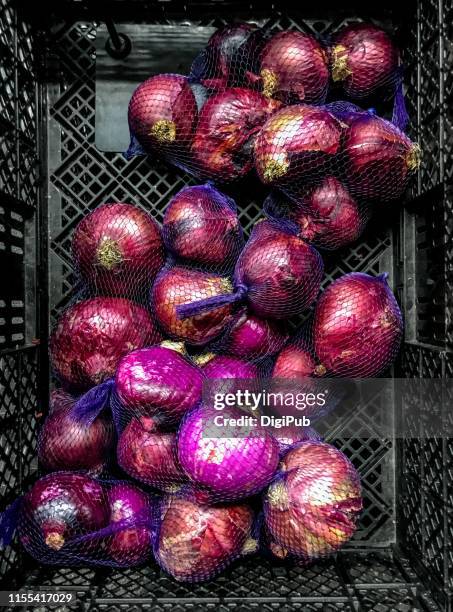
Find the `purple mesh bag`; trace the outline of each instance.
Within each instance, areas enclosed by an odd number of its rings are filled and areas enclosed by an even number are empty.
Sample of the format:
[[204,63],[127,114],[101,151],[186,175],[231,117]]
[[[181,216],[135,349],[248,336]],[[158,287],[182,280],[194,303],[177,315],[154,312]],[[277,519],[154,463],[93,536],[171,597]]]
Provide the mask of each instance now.
[[213,578],[239,557],[257,551],[257,541],[254,537],[254,513],[246,503],[213,506],[195,501],[191,495],[182,493],[165,496],[157,508],[153,533],[153,549],[156,560],[163,569],[179,582],[201,582]]
[[331,555],[341,548],[354,534],[358,518],[362,509],[362,500],[359,474],[345,455],[334,447],[325,443],[316,441],[305,441],[293,447],[282,459],[279,472],[263,496],[264,526],[271,552],[279,559],[295,558],[307,563]]
[[313,208],[313,189],[318,189],[326,179],[333,177],[346,189],[355,204],[371,202],[375,205],[401,198],[420,162],[420,147],[409,139],[396,125],[376,115],[374,111],[354,110],[354,106],[340,102],[317,107],[301,104],[287,107],[279,111],[267,121],[254,142],[255,167],[262,182],[268,186],[279,188],[296,201],[307,200]]
[[386,280],[388,275],[384,273],[376,277],[356,272],[344,275],[329,285],[322,294],[315,307],[312,334],[312,344],[316,357],[317,369],[326,371],[328,376],[336,376],[352,378],[365,378],[379,376],[392,364],[398,353],[403,333],[403,320],[399,306]]
[[316,298],[319,290],[323,273],[323,262],[318,252],[286,228],[268,220],[263,220],[255,225],[251,235],[238,260],[234,274],[235,290],[216,297],[184,303],[182,299],[175,310],[179,320],[183,322],[187,319],[222,307],[227,308],[235,304],[246,304],[253,313],[260,317],[281,319],[300,314],[312,304]]
[[69,472],[56,472],[39,479],[28,492],[16,502],[14,521],[10,511],[8,529],[4,529],[4,520],[0,521],[4,544],[11,540],[16,528],[22,545],[33,558],[43,564],[66,566],[93,566],[128,567],[149,561],[152,555],[151,536],[154,501],[152,497],[134,485],[123,481],[101,481],[79,473]]
[[179,264],[171,259],[157,277],[151,290],[150,299],[151,309],[154,313],[157,321],[164,332],[174,340],[186,342],[188,345],[203,346],[211,342],[222,334],[234,317],[234,304],[228,302],[212,308],[209,312],[199,313],[181,319],[178,314],[178,306],[206,299],[225,297],[229,298],[233,289],[231,277],[227,275]]
[[[108,409],[108,391],[104,394],[106,383],[96,399],[93,390],[78,400],[70,395],[62,391],[55,391],[51,393],[50,410],[40,430],[38,441],[38,456],[41,467],[48,471],[70,470],[77,471],[86,471],[91,475],[98,475],[109,465],[115,442],[115,430],[110,411]],[[85,407],[90,403],[92,412],[95,403],[95,418],[86,420],[78,419],[74,414],[74,407],[78,402],[79,406],[83,403]]]
[[[233,501],[251,496],[264,489],[271,480],[277,469],[279,457],[279,444],[270,432],[257,424],[243,423],[238,419],[246,413],[236,408],[225,407],[221,413],[211,406],[201,406],[188,413],[183,420],[178,431],[178,459],[183,469],[194,485],[208,491],[210,500],[214,502]],[[226,429],[216,423],[218,418],[227,419]]]
[[149,311],[142,306],[126,298],[98,296],[94,298],[86,299],[73,304],[60,316],[50,338],[50,360],[55,375],[66,389],[76,393],[80,393],[110,378],[114,375],[120,359],[129,352],[162,340],[162,336]]
[[184,263],[224,272],[231,271],[243,246],[243,238],[242,229],[237,214],[236,204],[232,199],[219,191],[212,184],[185,187],[173,197],[167,206],[163,222],[163,233],[165,244],[174,257]]
[[75,229],[72,241],[72,253],[75,266],[81,280],[89,289],[92,295],[124,297],[137,301],[149,287],[153,279],[165,263],[164,248],[160,227],[151,216],[138,207],[125,203],[108,203],[97,207],[82,219]]

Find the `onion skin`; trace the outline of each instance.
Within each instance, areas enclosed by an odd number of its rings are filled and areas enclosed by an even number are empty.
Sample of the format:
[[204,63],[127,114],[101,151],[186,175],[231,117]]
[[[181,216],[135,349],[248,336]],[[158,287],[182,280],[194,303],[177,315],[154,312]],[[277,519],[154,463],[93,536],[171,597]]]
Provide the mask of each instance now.
[[107,494],[110,511],[110,523],[114,524],[126,520],[141,522],[138,526],[123,529],[111,535],[108,541],[108,553],[118,565],[125,567],[141,564],[152,557],[152,545],[151,541],[152,535],[151,527],[146,527],[142,522],[148,515],[151,526],[151,502],[149,496],[132,484],[121,482],[110,487]]
[[[227,438],[215,437],[220,436],[221,430],[214,426],[214,419],[220,412],[210,407],[202,407],[190,412],[184,419],[178,433],[178,455],[180,463],[186,473],[193,482],[210,490],[215,501],[233,501],[252,495],[263,489],[271,480],[277,468],[279,451],[278,444],[269,432],[259,426],[251,428],[228,427],[225,431],[231,435]],[[225,408],[221,414],[226,418],[237,418],[246,414],[234,408]],[[211,427],[214,437],[207,436]],[[237,437],[231,437],[233,431],[238,433]]]
[[157,320],[165,331],[173,337],[194,345],[204,345],[220,335],[231,320],[233,311],[231,305],[227,305],[216,308],[209,312],[184,319],[179,318],[176,312],[177,306],[220,295],[231,293],[232,289],[231,283],[227,277],[212,273],[204,272],[179,266],[175,266],[171,269],[159,274],[153,287],[152,294],[153,307]]
[[288,334],[284,325],[280,322],[261,318],[249,313],[243,313],[236,321],[227,334],[225,341],[225,352],[242,359],[251,360],[267,357],[279,351],[288,339]]
[[109,511],[105,493],[101,485],[88,476],[69,472],[58,472],[45,476],[37,481],[23,499],[19,524],[19,534],[21,542],[32,557],[44,563],[56,564],[62,562],[62,558],[57,554],[69,539],[93,531],[99,530],[108,524]]
[[391,123],[374,115],[368,114],[362,114],[354,120],[346,131],[344,143],[345,157],[345,171],[349,188],[354,195],[368,200],[377,199],[384,202],[399,198],[403,195],[412,175],[418,168],[420,164],[420,148],[418,144],[412,143],[408,137]]
[[269,40],[262,52],[260,78],[264,95],[268,97],[274,97],[287,104],[301,102],[317,104],[323,101],[326,95],[329,81],[329,62],[328,55],[319,42],[311,35],[296,31],[284,31],[276,34]]
[[206,178],[217,179],[227,182],[240,178],[249,172],[253,168],[252,140],[271,114],[275,112],[280,106],[279,102],[266,98],[258,92],[243,88],[231,88],[213,96],[203,106],[194,139],[192,151],[200,174]]
[[322,259],[317,251],[298,237],[281,230],[274,224],[263,220],[255,226],[250,239],[239,257],[235,272],[235,277],[238,283],[248,288],[247,298],[250,309],[259,317],[281,319],[302,313],[316,298],[319,291],[324,270]]
[[341,140],[344,126],[330,113],[326,109],[299,104],[282,109],[269,118],[255,140],[254,147],[255,168],[261,181],[266,185],[285,187],[289,189],[294,188],[294,184],[309,180],[329,171],[331,165],[336,159],[336,155],[340,153]]
[[295,445],[308,440],[321,441],[321,437],[312,427],[301,427],[286,425],[286,426],[273,430],[273,434],[278,442],[281,456],[282,456]]
[[356,522],[362,507],[360,480],[358,473],[345,455],[330,445],[315,441],[306,441],[296,446],[285,455],[281,463],[281,473],[270,486],[264,497],[264,508],[265,524],[276,544],[295,556],[310,560],[332,554],[351,538],[356,528]]
[[358,23],[346,26],[335,36],[333,45],[331,49],[331,56],[332,78],[334,82],[340,83],[347,96],[354,99],[367,97],[383,86],[391,84],[395,79],[399,61],[399,52],[389,36],[381,29],[370,24]]
[[291,344],[282,349],[277,358],[272,373],[272,378],[296,379],[314,376],[316,368],[316,362],[312,353],[307,347],[294,344]]
[[219,355],[212,358],[202,369],[205,376],[209,379],[254,379],[258,377],[258,369],[256,365],[230,356]]
[[228,268],[237,256],[243,245],[242,231],[236,211],[232,208],[231,201],[223,194],[210,185],[201,185],[192,187],[186,187],[173,198],[166,209],[163,224],[163,231],[166,245],[174,255],[190,262],[201,265]]
[[38,441],[38,457],[42,468],[49,471],[67,470],[76,471],[86,471],[91,474],[99,473],[108,462],[115,439],[115,432],[111,418],[102,413],[94,421],[89,427],[74,420],[71,416],[71,410],[76,400],[69,395],[61,392],[53,396],[52,409],[41,429]]
[[134,92],[129,104],[128,117],[130,132],[134,135],[146,151],[156,150],[171,156],[181,156],[181,149],[189,149],[193,138],[193,132],[198,116],[196,99],[189,84],[187,77],[175,74],[161,74],[150,78],[139,85]]
[[132,351],[121,360],[116,375],[116,392],[120,401],[126,410],[138,415],[157,416],[166,421],[177,422],[187,410],[192,408],[201,401],[203,376],[199,368],[174,350],[158,346]]
[[155,557],[164,570],[179,581],[194,582],[206,580],[215,576],[239,556],[251,533],[253,520],[253,511],[246,505],[211,506],[199,504],[188,498],[175,495],[166,497],[162,502],[154,548]]
[[147,311],[140,306],[124,298],[106,297],[98,297],[77,303],[66,310],[60,318],[50,340],[50,354],[52,367],[64,386],[81,391],[97,385],[114,375],[121,357],[132,350],[160,341],[162,337]]
[[152,281],[164,262],[164,249],[159,227],[153,218],[137,207],[124,203],[113,203],[100,206],[84,218],[75,230],[72,247],[74,261],[83,279],[93,288],[103,295],[134,297],[143,285]]
[[314,348],[318,359],[330,374],[352,378],[373,377],[377,376],[390,366],[399,349],[403,332],[403,324],[401,312],[395,298],[386,281],[386,275],[374,277],[361,273],[350,273],[336,280],[322,294],[317,304],[314,319]]
[[295,211],[293,217],[300,229],[300,237],[308,242],[325,249],[336,249],[347,245],[357,240],[361,235],[370,216],[369,212],[364,206],[360,206],[341,182],[332,175],[323,179],[320,184],[311,189],[308,196],[303,199],[300,206]]
[[251,33],[256,30],[256,26],[245,23],[241,23],[224,27],[219,29],[212,35],[204,52],[204,69],[200,75],[202,84],[209,89],[216,91],[221,90],[239,83],[242,71],[237,56],[240,49],[247,41]]
[[157,420],[149,417],[140,417],[139,419],[133,418],[122,432],[119,438],[117,452],[118,464],[129,476],[156,488],[168,491],[188,480],[178,462],[176,454],[176,433],[159,431]]

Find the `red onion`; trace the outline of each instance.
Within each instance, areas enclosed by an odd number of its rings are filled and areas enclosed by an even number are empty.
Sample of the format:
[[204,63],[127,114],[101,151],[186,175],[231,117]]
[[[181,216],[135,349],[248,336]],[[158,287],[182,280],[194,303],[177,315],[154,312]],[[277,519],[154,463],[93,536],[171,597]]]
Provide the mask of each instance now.
[[121,357],[129,352],[160,340],[161,336],[147,311],[140,306],[124,298],[98,297],[77,303],[66,310],[60,318],[51,338],[50,345],[50,355],[53,368],[64,385],[83,390],[96,385],[113,376]]
[[418,144],[412,143],[408,137],[391,123],[372,114],[363,114],[353,121],[345,134],[344,148],[346,157],[345,173],[349,188],[353,194],[365,199],[378,199],[386,201],[401,197],[407,185],[412,174],[418,169],[420,162],[420,148]]
[[286,425],[278,429],[273,429],[273,436],[277,439],[279,446],[281,455],[285,454],[292,447],[301,442],[309,440],[321,441],[321,437],[312,427],[298,427],[294,425]]
[[368,96],[384,85],[391,84],[395,80],[399,62],[399,55],[398,50],[388,35],[381,29],[370,24],[356,23],[344,27],[334,38],[334,43],[331,49],[332,81],[341,83],[344,91],[349,97],[360,98]]
[[[108,541],[108,552],[115,562],[123,566],[130,566],[143,563],[152,557],[151,508],[150,497],[134,485],[124,482],[120,482],[110,487],[108,491],[108,501],[110,509],[110,524],[114,525],[123,521],[131,522],[133,526],[122,529],[111,535]],[[150,523],[146,527],[146,519]]]
[[[278,443],[264,428],[258,427],[236,425],[230,422],[227,427],[217,426],[216,417],[236,419],[247,414],[236,409],[226,408],[220,412],[210,407],[202,407],[190,412],[184,419],[178,432],[178,455],[180,463],[187,474],[194,482],[209,489],[218,501],[236,500],[256,493],[264,488],[271,480],[276,470],[278,462]],[[228,437],[221,437],[223,430]]]
[[201,505],[186,497],[175,495],[163,499],[154,546],[155,558],[163,568],[177,580],[191,582],[206,580],[216,575],[231,563],[235,558],[239,557],[247,545],[252,529],[253,513],[250,507],[246,505],[211,506]]
[[150,78],[139,85],[134,92],[129,104],[128,116],[130,131],[147,151],[155,149],[164,153],[177,156],[190,147],[197,118],[197,105],[195,96],[189,84],[187,77],[175,74],[161,74]]
[[209,379],[253,379],[258,377],[258,369],[256,365],[233,357],[221,355],[212,355],[211,357],[202,368],[204,375]]
[[242,231],[233,201],[210,185],[197,186],[184,188],[171,200],[166,210],[163,223],[164,238],[167,246],[172,253],[181,258],[192,262],[196,264],[229,268],[236,257],[243,244]]
[[352,273],[343,276],[335,281],[324,291],[316,306],[314,322],[314,346],[316,354],[322,365],[332,374],[350,378],[373,377],[377,376],[390,366],[399,349],[403,331],[402,315],[394,296],[386,282],[387,274],[382,274],[376,278],[362,273]]
[[297,207],[293,214],[293,218],[300,229],[300,236],[305,240],[322,248],[335,249],[345,246],[359,238],[370,216],[369,211],[364,206],[360,206],[341,182],[333,176],[325,177],[317,186],[310,189],[308,196],[303,198],[301,205]]
[[291,344],[285,347],[279,354],[274,365],[272,376],[274,378],[294,379],[314,376],[316,372],[321,375],[326,371],[317,367],[312,351],[301,343],[297,344]]
[[342,135],[342,124],[325,109],[300,104],[282,109],[269,118],[255,140],[254,149],[255,167],[262,182],[268,185],[294,188],[294,185],[311,178],[316,178],[327,172],[336,155],[340,150],[340,143]]
[[36,482],[32,488],[25,496],[22,503],[19,524],[19,533],[21,541],[27,551],[35,558],[45,563],[58,563],[57,553],[70,539],[105,527],[108,522],[109,512],[106,496],[101,485],[88,476],[69,472],[59,472],[47,475]]
[[176,433],[159,431],[156,418],[142,416],[138,419],[133,418],[122,432],[119,438],[117,452],[118,464],[128,475],[140,481],[159,489],[170,490],[187,480],[178,462],[176,454]]
[[201,55],[194,63],[192,67],[192,74],[200,79],[203,85],[209,89],[220,90],[239,83],[242,71],[240,61],[237,55],[242,46],[246,43],[249,38],[251,33],[255,31],[256,26],[245,23],[229,25],[219,29],[212,35],[208,42],[207,46]]
[[226,352],[239,358],[251,360],[267,357],[279,351],[285,343],[288,337],[287,331],[284,325],[280,322],[260,318],[250,313],[242,313],[228,332],[225,341],[225,352]]
[[213,96],[203,106],[194,139],[192,150],[202,175],[208,178],[219,179],[227,182],[243,176],[250,171],[253,165],[252,152],[252,141],[269,116],[279,108],[280,103],[274,100],[269,100],[259,93],[245,88],[231,88]]
[[156,415],[167,421],[178,421],[185,412],[196,405],[201,401],[203,376],[198,367],[174,350],[158,346],[132,351],[121,360],[116,375],[116,392],[120,401],[126,410],[136,415],[143,414],[150,416]]
[[226,294],[232,292],[232,285],[228,277],[178,266],[176,266],[158,275],[152,291],[152,298],[156,317],[165,331],[174,337],[195,345],[202,345],[209,342],[222,333],[232,318],[232,305],[227,305],[216,308],[209,312],[195,316],[182,319],[176,314],[176,306],[198,301],[202,299]]
[[310,560],[333,553],[352,537],[362,505],[360,478],[352,463],[340,451],[329,445],[321,442],[309,441],[302,443],[291,450],[285,455],[281,463],[281,473],[270,486],[264,497],[264,507],[265,523],[275,542],[291,554]]
[[251,237],[240,256],[236,268],[235,275],[237,283],[248,288],[247,301],[250,308],[257,316],[282,319],[302,313],[317,298],[323,274],[323,264],[321,256],[315,249],[296,236],[279,229],[276,225],[268,221],[263,221],[254,227]]
[[329,62],[327,53],[318,41],[312,35],[297,31],[282,31],[274,35],[268,42],[262,51],[260,78],[264,95],[268,97],[275,97],[287,104],[292,104],[303,101],[307,103],[319,103],[325,98],[329,80]]
[[159,227],[153,218],[140,209],[127,203],[103,204],[86,216],[76,228],[72,245],[74,261],[85,281],[102,294],[133,297],[145,283],[150,283],[164,263],[164,251]]
[[60,392],[53,395],[51,412],[47,417],[40,432],[38,443],[38,457],[41,465],[45,470],[54,471],[66,469],[76,471],[85,470],[93,474],[100,472],[108,461],[114,441],[114,427],[111,419],[104,414],[97,417],[91,425],[87,426],[73,419],[71,413],[75,400],[70,395]]

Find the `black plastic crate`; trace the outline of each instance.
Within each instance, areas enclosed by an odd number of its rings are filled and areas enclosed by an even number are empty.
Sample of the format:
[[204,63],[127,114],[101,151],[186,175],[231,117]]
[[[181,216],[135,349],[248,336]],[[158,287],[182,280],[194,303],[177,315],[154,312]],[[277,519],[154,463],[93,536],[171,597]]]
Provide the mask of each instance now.
[[[393,31],[403,47],[412,135],[422,145],[423,161],[411,198],[400,211],[376,225],[357,244],[327,258],[325,283],[349,271],[379,272],[386,269],[404,310],[406,322],[405,343],[394,374],[411,378],[452,377],[452,214],[453,120],[452,39],[453,6],[446,0],[419,0],[406,9],[385,1],[371,7],[354,1],[340,6],[327,2],[293,8],[291,2],[196,2],[120,0],[98,3],[71,1],[50,3],[47,10],[0,0],[0,214],[2,270],[12,277],[0,299],[0,510],[30,485],[37,470],[35,447],[39,416],[46,408],[49,380],[46,346],[49,326],[70,301],[75,278],[70,256],[71,233],[84,214],[108,198],[131,202],[150,210],[160,219],[168,198],[193,179],[174,169],[142,159],[125,160],[120,153],[103,153],[95,147],[95,45],[97,32],[106,17],[121,23],[205,25],[218,26],[235,18],[329,34],[349,20],[372,20]],[[77,591],[80,609],[107,610],[362,610],[451,610],[450,594],[453,583],[453,446],[446,440],[415,439],[395,440],[371,436],[350,439],[335,429],[331,440],[351,457],[362,476],[366,506],[355,538],[337,557],[304,570],[270,565],[264,560],[251,559],[237,564],[213,583],[192,587],[175,583],[154,566],[124,571],[40,568],[15,544],[0,555],[0,571],[5,587],[66,588]],[[260,215],[261,200],[255,194],[237,193],[243,227],[248,230]]]

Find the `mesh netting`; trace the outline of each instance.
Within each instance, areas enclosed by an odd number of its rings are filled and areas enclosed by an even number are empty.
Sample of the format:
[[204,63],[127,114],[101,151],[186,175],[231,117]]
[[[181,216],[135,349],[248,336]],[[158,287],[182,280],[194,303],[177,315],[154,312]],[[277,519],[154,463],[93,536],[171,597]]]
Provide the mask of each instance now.
[[80,471],[84,470],[93,475],[101,473],[112,461],[114,455],[115,429],[110,413],[102,409],[91,423],[86,424],[75,418],[73,412],[77,400],[63,391],[54,391],[51,396],[51,402],[49,412],[39,434],[38,445],[38,456],[41,467],[48,471],[71,470]]
[[178,458],[185,472],[195,484],[207,489],[213,501],[230,501],[248,497],[262,490],[271,480],[277,468],[279,455],[279,446],[272,434],[264,428],[239,421],[244,412],[233,408],[223,408],[221,417],[226,420],[227,429],[222,431],[216,419],[219,415],[218,411],[208,406],[202,406],[186,414],[178,433]]
[[41,563],[55,565],[100,565],[116,567],[126,567],[146,562],[152,557],[151,534],[154,502],[150,496],[136,486],[124,481],[101,481],[75,472],[56,472],[40,479],[20,501],[18,515],[18,531],[21,542],[29,554]]
[[318,252],[292,232],[270,221],[264,220],[255,225],[250,238],[240,255],[234,271],[234,291],[225,291],[226,295],[218,295],[210,299],[187,301],[180,301],[176,309],[176,315],[180,321],[190,321],[193,316],[206,316],[222,308],[231,308],[232,304],[246,304],[253,313],[259,317],[275,319],[281,319],[300,314],[312,304],[316,298],[320,288],[323,271],[323,262]]
[[125,298],[100,296],[78,302],[69,307],[60,317],[51,336],[50,345],[51,363],[55,374],[64,386],[73,390],[84,390],[94,386],[113,376],[121,357],[133,350],[152,344],[161,339],[161,334],[147,309]]
[[[237,24],[217,31],[194,62],[189,76],[170,74],[152,76],[136,89],[129,104],[129,123],[132,140],[127,156],[138,154],[159,155],[199,178],[226,183],[242,178],[255,168],[262,181],[268,185],[298,189],[300,183],[339,174],[349,177],[354,194],[391,200],[404,190],[408,175],[417,165],[417,153],[410,142],[399,130],[377,118],[370,122],[370,128],[356,127],[347,135],[347,126],[318,106],[338,97],[366,102],[395,97],[393,120],[403,130],[407,122],[402,91],[402,76],[398,49],[386,32],[370,24],[354,24],[346,27],[331,41],[321,41],[311,34],[294,30],[273,32],[246,24]],[[378,186],[362,185],[361,172],[368,173],[370,164],[379,167]],[[367,150],[362,161],[358,162],[356,152],[349,158],[357,140]],[[397,173],[400,177],[396,191],[393,185]],[[390,157],[399,162],[397,170],[390,161]],[[367,171],[356,166],[367,164]]]
[[242,229],[237,214],[236,205],[233,200],[220,192],[211,184],[183,188],[169,203],[166,209],[163,222],[163,232],[165,243],[169,251],[182,262],[219,270],[231,270],[243,245]]
[[281,559],[291,555],[310,561],[333,553],[349,540],[355,531],[357,522],[362,506],[360,479],[356,469],[343,453],[328,444],[316,441],[309,441],[301,443],[289,451],[282,460],[279,474],[274,480],[264,495],[264,510],[265,526],[271,538],[270,547],[273,553]]
[[400,309],[392,292],[386,282],[387,273],[376,277],[361,273],[351,273],[341,277],[328,286],[316,304],[312,332],[313,347],[317,362],[315,372],[326,372],[330,376],[339,376],[353,378],[365,378],[379,376],[392,364],[399,350],[403,332],[403,323]]
[[74,262],[82,281],[97,295],[128,297],[134,299],[148,287],[152,279],[162,267],[164,263],[164,249],[159,226],[152,217],[137,207],[123,203],[103,204],[83,218],[75,230],[72,245],[72,250]]
[[251,508],[245,504],[235,504],[210,506],[196,501],[190,495],[176,494],[165,497],[162,501],[158,510],[153,540],[155,558],[165,571],[179,581],[194,582],[210,579],[224,569],[234,560],[242,555],[255,551],[257,547],[256,541],[252,539],[254,514]]

